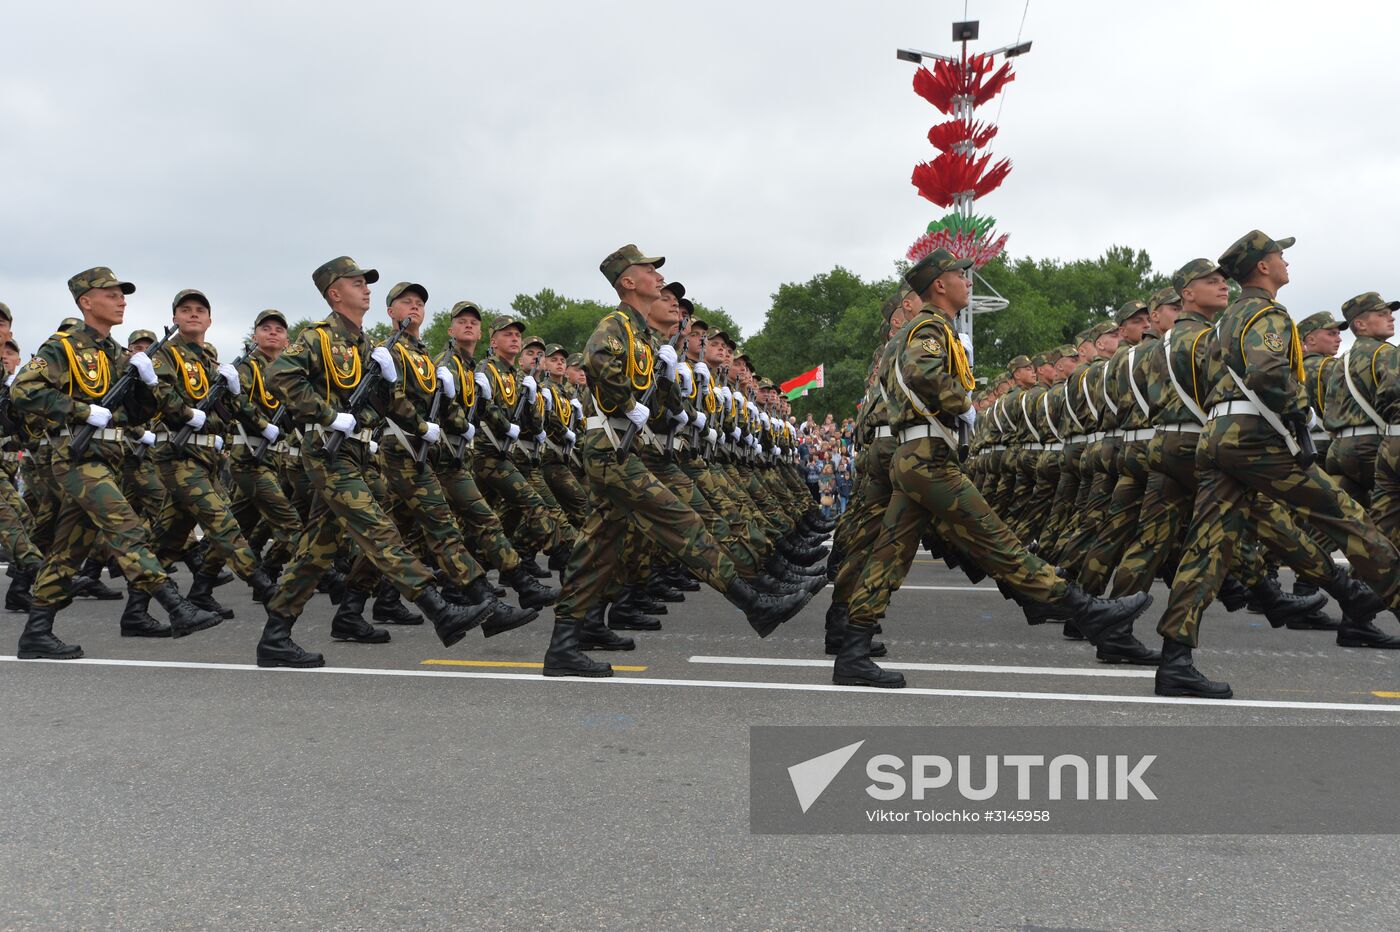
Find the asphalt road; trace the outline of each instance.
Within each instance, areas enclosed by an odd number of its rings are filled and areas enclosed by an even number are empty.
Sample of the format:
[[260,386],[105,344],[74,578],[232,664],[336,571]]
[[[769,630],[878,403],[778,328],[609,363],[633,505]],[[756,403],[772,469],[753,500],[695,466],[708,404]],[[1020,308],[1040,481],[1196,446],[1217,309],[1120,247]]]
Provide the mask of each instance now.
[[[0,662],[4,739],[0,744],[0,928],[508,928],[965,928],[994,929],[1397,928],[1400,917],[1390,836],[763,836],[749,833],[749,725],[1400,724],[1400,686],[1400,656],[1336,648],[1329,633],[1274,631],[1260,617],[1209,609],[1199,666],[1234,685],[1237,702],[1205,704],[1153,700],[1150,678],[1095,663],[1091,648],[1025,622],[995,591],[920,560],[885,623],[890,661],[996,669],[907,669],[904,692],[832,688],[820,634],[830,591],[762,642],[716,593],[694,593],[614,664],[633,666],[610,681],[546,680],[531,669],[543,653],[551,616],[487,642],[477,634],[445,651],[427,627],[394,628],[390,645],[344,645],[329,641],[330,603],[319,596],[296,631],[301,643],[327,653],[326,671],[260,671],[250,666],[262,615],[237,582],[218,591],[239,617],[181,641],[123,640],[116,635],[120,603],[81,602],[59,616],[58,633],[85,648],[89,663]],[[1162,590],[1136,627],[1146,641],[1166,596]],[[22,617],[13,615],[0,653],[11,654]],[[1339,762],[1337,786],[1319,792],[1345,792],[1345,762]],[[758,660],[811,661],[817,665],[758,665]]]

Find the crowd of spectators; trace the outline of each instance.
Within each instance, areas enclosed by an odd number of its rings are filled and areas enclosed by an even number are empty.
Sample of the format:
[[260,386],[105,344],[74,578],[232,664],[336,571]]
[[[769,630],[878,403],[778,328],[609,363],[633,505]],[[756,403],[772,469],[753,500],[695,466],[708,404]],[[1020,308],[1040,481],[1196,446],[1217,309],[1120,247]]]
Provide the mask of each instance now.
[[828,412],[819,424],[810,412],[799,428],[800,438],[798,454],[808,487],[826,517],[833,517],[842,513],[849,503],[854,482],[853,441],[854,422],[849,417],[838,424],[833,414]]

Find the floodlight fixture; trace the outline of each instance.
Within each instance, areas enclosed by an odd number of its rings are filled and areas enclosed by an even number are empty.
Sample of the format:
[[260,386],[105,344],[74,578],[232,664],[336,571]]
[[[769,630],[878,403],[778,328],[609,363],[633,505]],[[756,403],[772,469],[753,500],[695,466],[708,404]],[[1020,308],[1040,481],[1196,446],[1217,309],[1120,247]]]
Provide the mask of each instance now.
[[917,64],[921,64],[923,56],[919,53],[915,51],[907,49],[897,49],[897,59]]
[[979,21],[965,21],[952,23],[952,39],[956,42],[961,42],[977,40],[979,35]]
[[1028,41],[1010,47],[1004,53],[1006,58],[1011,58],[1026,54],[1031,50],[1032,42]]

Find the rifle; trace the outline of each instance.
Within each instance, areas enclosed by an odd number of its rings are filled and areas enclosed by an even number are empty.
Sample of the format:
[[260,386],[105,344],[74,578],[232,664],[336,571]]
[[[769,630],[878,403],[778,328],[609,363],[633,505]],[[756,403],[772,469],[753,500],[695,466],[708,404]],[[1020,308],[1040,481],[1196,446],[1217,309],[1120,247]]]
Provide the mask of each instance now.
[[[440,384],[436,388],[430,405],[426,420],[435,423],[438,419],[444,394]],[[411,452],[414,462],[419,464],[423,463],[430,445],[426,438]]]
[[[667,432],[664,451],[667,458],[671,458],[673,454],[675,438],[678,428],[673,427]],[[677,333],[675,334],[676,344],[679,348],[681,340],[687,329],[690,317],[688,314],[683,314],[678,327]],[[678,359],[678,367],[680,362]]]
[[[228,386],[226,381],[219,376],[216,384],[210,387],[195,409],[207,413],[227,394]],[[187,421],[174,435],[171,439],[172,448],[176,451],[180,451],[196,431]],[[232,364],[235,369],[241,364],[247,361],[253,350],[253,344],[249,341],[245,341],[243,355],[237,358]]]
[[[99,403],[101,407],[114,411],[123,403],[134,388],[139,376],[134,367],[128,363],[122,374],[103,396]],[[89,424],[82,424],[73,434],[69,449],[71,458],[82,456],[98,429]],[[173,324],[165,330],[161,339],[146,350],[146,355],[152,358],[178,329]]]
[[[638,425],[629,421],[628,427],[617,449],[619,463],[624,461],[639,430]],[[662,380],[660,376],[656,375],[639,400],[640,405],[647,406]],[[677,331],[666,344],[676,349],[683,328],[678,327]]]
[[[510,423],[517,425],[518,430],[526,399],[526,395],[522,379],[520,384],[516,403],[512,413]],[[509,453],[514,441],[507,436],[502,453],[503,455]],[[540,366],[540,361],[538,358],[527,377],[534,378]]]
[[[255,465],[261,466],[273,445],[273,443],[261,437],[261,445],[253,456],[253,461]],[[281,436],[282,426],[282,422],[287,412],[287,405],[281,404],[274,418],[269,423],[279,428],[279,439]]]
[[[361,379],[350,395],[347,405],[347,413],[355,416],[368,400],[370,392],[374,390],[382,378],[382,373],[377,365],[372,365],[362,373]],[[325,436],[324,448],[329,458],[334,459],[348,434],[338,430],[331,430]],[[407,330],[408,321],[406,317],[399,325],[384,347],[391,351]]]

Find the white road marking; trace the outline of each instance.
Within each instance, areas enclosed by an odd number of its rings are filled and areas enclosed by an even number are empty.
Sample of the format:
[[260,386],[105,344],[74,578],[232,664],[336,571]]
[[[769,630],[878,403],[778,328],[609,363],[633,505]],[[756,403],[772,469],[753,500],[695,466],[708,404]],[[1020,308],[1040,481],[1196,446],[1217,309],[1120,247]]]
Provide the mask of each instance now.
[[[1077,676],[1117,678],[1155,678],[1155,669],[1134,668],[1080,668],[905,662],[887,662],[880,659],[879,664],[882,668],[895,670],[1005,674]],[[832,660],[704,656],[691,656],[689,662],[699,664],[742,665],[831,668]]]
[[85,665],[227,671],[252,671],[270,674],[344,674],[374,676],[508,680],[537,684],[589,686],[658,686],[720,688],[805,692],[882,694],[895,699],[902,697],[927,697],[1103,703],[1116,704],[1186,705],[1312,711],[1400,712],[1398,704],[1254,700],[1220,700],[1131,695],[912,688],[892,690],[869,687],[849,687],[824,684],[776,683],[714,680],[636,677],[628,676],[604,679],[570,678],[549,678],[536,674],[444,670],[353,668],[327,667],[305,670],[276,669],[264,671],[251,664],[235,664],[83,658],[76,660],[19,660],[12,656],[0,656],[0,662],[9,661],[31,664]]

